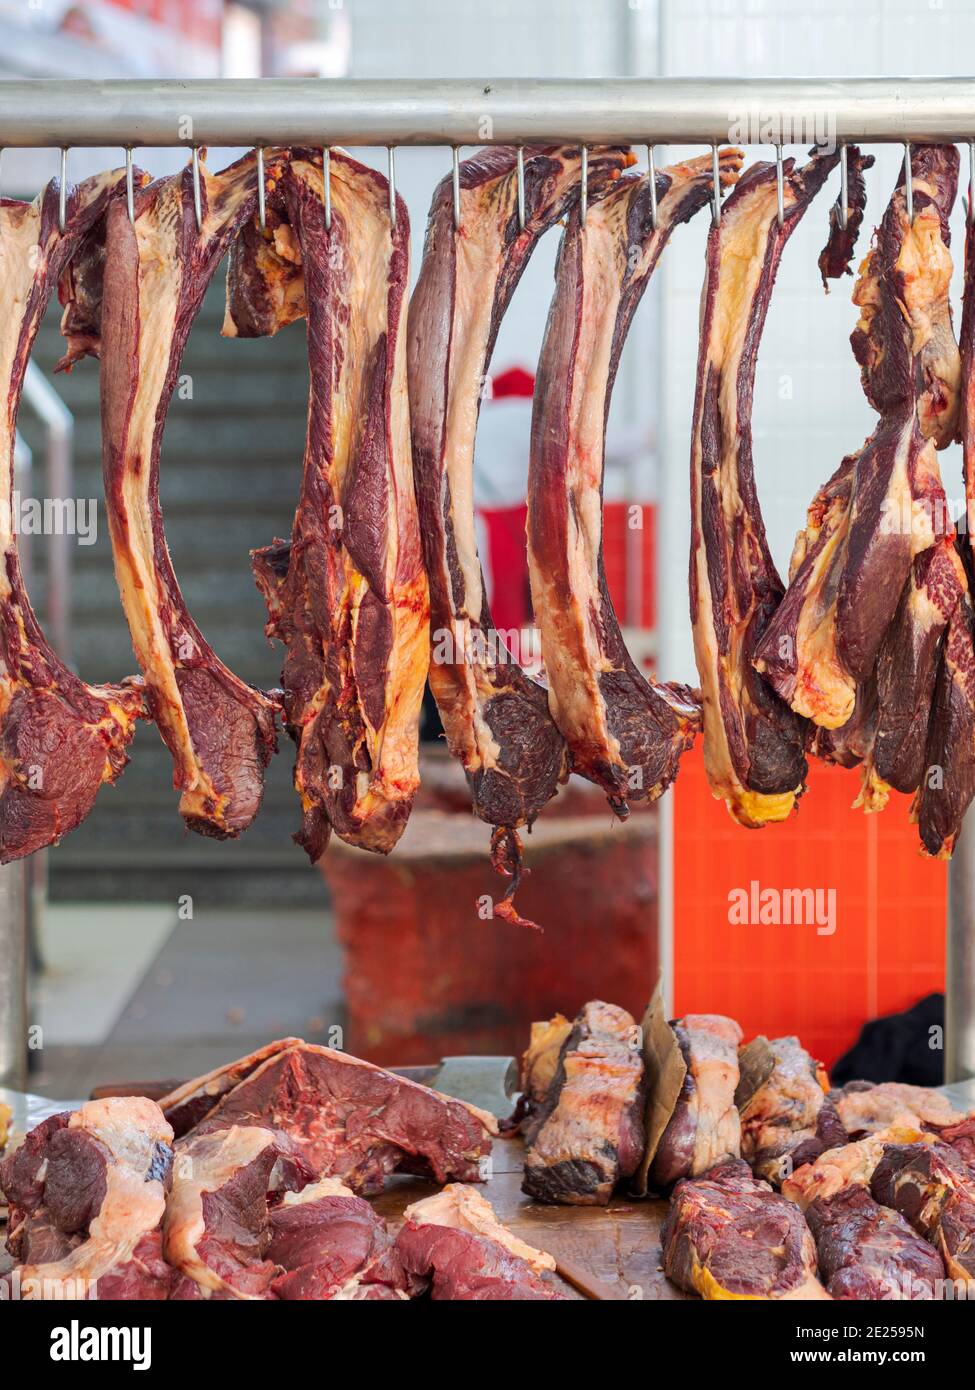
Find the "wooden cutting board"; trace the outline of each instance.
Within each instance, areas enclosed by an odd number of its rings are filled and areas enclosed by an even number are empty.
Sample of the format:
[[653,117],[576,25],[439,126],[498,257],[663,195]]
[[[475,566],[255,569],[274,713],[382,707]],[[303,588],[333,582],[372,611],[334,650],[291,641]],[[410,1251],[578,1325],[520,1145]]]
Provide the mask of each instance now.
[[[523,1146],[519,1138],[494,1140],[491,1176],[482,1190],[500,1219],[515,1234],[535,1247],[549,1252],[569,1274],[576,1272],[600,1287],[589,1294],[609,1299],[683,1300],[689,1297],[667,1281],[661,1269],[660,1233],[669,1205],[661,1200],[633,1201],[617,1198],[607,1208],[554,1206],[534,1202],[521,1192]],[[422,1180],[395,1176],[387,1181],[386,1191],[371,1203],[396,1229],[406,1206],[432,1193],[431,1184]],[[565,1282],[562,1291],[574,1297],[583,1298]]]

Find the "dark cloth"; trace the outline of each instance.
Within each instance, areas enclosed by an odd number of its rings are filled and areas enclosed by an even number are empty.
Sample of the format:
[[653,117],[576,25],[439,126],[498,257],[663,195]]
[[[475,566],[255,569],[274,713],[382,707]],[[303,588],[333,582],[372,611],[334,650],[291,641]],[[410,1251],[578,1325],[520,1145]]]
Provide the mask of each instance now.
[[[935,993],[927,996],[906,1011],[872,1020],[864,1025],[856,1044],[837,1061],[831,1070],[831,1079],[835,1087],[860,1079],[878,1083],[887,1081],[939,1087],[944,1081],[943,1031],[944,1027],[944,994]],[[932,1034],[934,1027],[941,1031]]]

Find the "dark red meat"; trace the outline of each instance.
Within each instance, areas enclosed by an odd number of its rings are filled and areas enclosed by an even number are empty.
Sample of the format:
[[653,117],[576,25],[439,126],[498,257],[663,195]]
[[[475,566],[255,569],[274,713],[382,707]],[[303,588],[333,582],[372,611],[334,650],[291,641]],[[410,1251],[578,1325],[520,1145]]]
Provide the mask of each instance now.
[[619,1007],[592,1000],[584,1006],[563,1043],[554,1076],[543,1101],[521,1127],[526,1145],[523,1190],[535,1200],[566,1204],[607,1205],[618,1182],[636,1172],[643,1154],[645,1097],[643,1080],[644,1068],[638,1029],[631,1015]]
[[862,1186],[849,1186],[833,1197],[813,1201],[805,1216],[816,1240],[820,1276],[832,1298],[847,1300],[931,1300],[940,1296],[940,1283],[944,1278],[944,1265],[935,1250],[919,1236],[899,1213],[879,1205]]
[[55,1115],[36,1127],[0,1166],[0,1185],[9,1205],[7,1246],[19,1263],[16,1270],[21,1296],[38,1299],[166,1299],[169,1294],[173,1274],[161,1255],[161,1227],[165,1206],[164,1186],[172,1163],[172,1131],[156,1104],[138,1096],[90,1102],[75,1112]]
[[898,1212],[941,1254],[949,1278],[962,1281],[970,1291],[975,1283],[975,1175],[951,1145],[938,1142],[888,1146],[874,1172],[870,1190],[876,1200]]
[[746,1163],[733,1159],[715,1167],[701,1177],[681,1181],[674,1190],[662,1237],[664,1270],[669,1278],[682,1288],[706,1299],[821,1300],[829,1297],[816,1276],[816,1253],[813,1238],[798,1207],[753,1177]]
[[291,536],[252,553],[252,565],[269,610],[267,633],[284,643],[283,698],[286,724],[297,750],[294,778],[304,816],[297,839],[315,861],[325,848],[331,828],[350,843],[386,854],[401,836],[417,789],[419,713],[429,660],[428,600],[413,482],[404,333],[409,265],[409,222],[405,204],[399,200],[395,231],[390,226],[387,181],[373,170],[336,151],[330,159],[331,230],[326,229],[321,156],[294,152],[268,193],[269,241],[252,224],[231,250],[225,334],[236,336],[271,334],[300,315],[306,316],[311,388],[302,484]]
[[691,534],[690,601],[696,658],[703,696],[705,765],[712,792],[741,824],[753,828],[788,817],[805,787],[802,724],[754,668],[751,661],[785,593],[767,544],[752,463],[751,407],[758,350],[779,262],[786,243],[839,156],[816,154],[802,170],[791,159],[784,162],[782,226],[778,225],[775,165],[757,163],[741,178],[709,235],[701,323],[691,462]]
[[[607,585],[602,554],[602,492],[606,425],[617,366],[633,316],[672,231],[707,204],[713,183],[709,156],[660,171],[656,179],[657,217],[653,219],[648,178],[628,174],[602,192],[582,223],[578,208],[570,214],[559,252],[555,290],[539,362],[533,411],[528,493],[528,539],[533,605],[540,632],[552,717],[567,742],[574,769],[602,787],[617,815],[628,815],[628,800],[656,799],[668,787],[699,726],[699,707],[690,689],[648,682],[627,653]],[[733,149],[721,153],[721,183],[734,183],[742,154]]]
[[123,200],[109,217],[102,307],[102,418],[105,491],[117,578],[137,658],[145,675],[149,710],[174,759],[174,784],[180,792],[180,811],[190,829],[219,838],[237,836],[257,815],[263,792],[263,771],[275,747],[275,702],[238,679],[218,658],[190,616],[170,561],[159,497],[160,453],[167,409],[176,386],[186,341],[206,290],[226,250],[253,213],[257,199],[256,157],[251,153],[218,175],[201,171],[202,230],[196,226],[191,171],[157,181],[136,194],[134,225]]
[[[221,1132],[233,1126],[255,1126],[285,1133],[297,1146],[314,1177],[338,1177],[359,1192],[380,1192],[386,1175],[395,1171],[412,1172],[445,1180],[480,1181],[482,1162],[492,1151],[488,1117],[464,1104],[341,1052],[300,1042],[270,1055],[252,1072],[245,1062],[235,1064],[246,1078],[223,1094],[219,1082],[214,1089],[212,1109],[198,1120],[190,1136]],[[162,1110],[181,1112],[194,1091],[201,1101],[208,1088],[207,1078],[161,1100]]]
[[[546,689],[524,672],[492,621],[477,550],[473,501],[474,440],[480,401],[499,325],[538,239],[578,201],[581,168],[578,148],[529,147],[524,150],[525,228],[518,228],[516,148],[497,146],[460,163],[460,227],[455,229],[451,178],[443,180],[433,196],[419,278],[411,300],[408,325],[409,392],[415,477],[430,595],[431,661],[429,677],[451,752],[464,765],[477,816],[496,828],[495,866],[512,877],[511,888],[495,912],[519,921],[510,900],[518,881],[520,850],[514,828],[532,823],[569,771],[565,742],[550,715]],[[594,199],[633,159],[622,149],[594,148],[589,155],[589,196]]]
[[139,683],[90,687],[68,669],[46,641],[26,593],[18,555],[12,503],[16,425],[24,375],[39,325],[59,279],[71,316],[71,296],[78,291],[69,277],[72,263],[96,259],[104,237],[106,210],[124,189],[124,178],[118,170],[89,178],[67,192],[65,234],[58,231],[59,187],[53,181],[31,205],[7,199],[0,200],[0,242],[3,246],[3,275],[0,284],[0,319],[5,345],[2,369],[4,396],[0,505],[0,864],[54,844],[86,818],[102,784],[114,782],[127,762],[126,750],[137,719],[146,715]]
[[396,1250],[405,1270],[421,1287],[426,1286],[432,1299],[442,1301],[549,1301],[563,1298],[559,1291],[533,1271],[527,1263],[495,1241],[464,1231],[434,1224],[416,1225],[408,1220],[397,1237]]

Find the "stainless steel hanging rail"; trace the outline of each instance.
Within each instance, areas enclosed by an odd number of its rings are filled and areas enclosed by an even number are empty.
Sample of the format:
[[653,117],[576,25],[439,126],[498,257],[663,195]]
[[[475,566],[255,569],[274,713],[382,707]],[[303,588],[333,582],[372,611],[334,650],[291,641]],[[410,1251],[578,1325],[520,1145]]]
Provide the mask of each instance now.
[[[201,146],[303,145],[328,150],[333,146],[451,146],[543,143],[652,145],[736,143],[746,145],[963,142],[975,151],[975,78],[668,79],[441,81],[208,80],[0,81],[0,147],[186,147],[197,161]],[[975,822],[966,827],[951,867],[948,941],[946,1070],[949,1081],[975,1074]],[[10,876],[0,883],[0,921],[13,948],[0,953],[0,1078],[20,1075],[24,1054],[26,935],[22,903]],[[519,178],[519,213],[524,221],[524,191]],[[329,184],[326,180],[326,217],[330,218]]]
[[[105,81],[19,80],[0,82],[0,146],[49,147],[128,145],[147,147],[288,144],[396,145],[440,145],[544,143],[710,143],[735,139],[740,143],[809,143],[822,131],[830,141],[910,142],[968,142],[975,122],[975,78],[709,79],[448,80],[444,81],[259,79]],[[735,136],[736,123],[746,123],[752,137]]]

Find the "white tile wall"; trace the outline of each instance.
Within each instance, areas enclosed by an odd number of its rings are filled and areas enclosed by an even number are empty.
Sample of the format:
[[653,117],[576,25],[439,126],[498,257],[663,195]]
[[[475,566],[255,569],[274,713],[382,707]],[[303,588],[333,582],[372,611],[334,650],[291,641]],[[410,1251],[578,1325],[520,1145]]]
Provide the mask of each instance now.
[[[656,68],[657,0],[491,0],[415,0],[410,4],[383,0],[347,0],[352,20],[352,77],[365,78],[394,77],[593,77],[652,73]],[[608,495],[654,496],[655,463],[649,444],[654,434],[659,311],[654,310],[651,291],[631,331],[616,383],[610,424],[630,442],[645,437],[649,448],[633,461],[629,478],[620,472],[608,479]],[[493,362],[497,371],[514,364],[535,368],[552,292],[558,232],[553,230],[540,244],[526,270],[501,327]],[[397,185],[409,205],[413,235],[413,277],[419,265],[426,216],[433,187],[450,168],[446,149],[400,150],[397,161]],[[359,151],[368,161],[385,170],[384,151]]]

